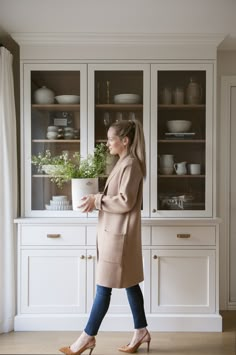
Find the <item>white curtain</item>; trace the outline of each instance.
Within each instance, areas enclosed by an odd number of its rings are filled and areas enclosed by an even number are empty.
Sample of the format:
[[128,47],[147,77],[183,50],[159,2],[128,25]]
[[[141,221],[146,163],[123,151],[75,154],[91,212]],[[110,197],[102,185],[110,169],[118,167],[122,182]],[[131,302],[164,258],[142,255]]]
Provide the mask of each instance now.
[[0,47],[0,333],[7,332],[13,330],[14,324],[14,319],[16,307],[16,299],[15,294],[16,290],[15,255],[16,233],[16,228],[14,224],[14,220],[17,216],[17,160],[16,123],[13,76],[12,63],[13,65],[13,57],[9,51],[3,47]]

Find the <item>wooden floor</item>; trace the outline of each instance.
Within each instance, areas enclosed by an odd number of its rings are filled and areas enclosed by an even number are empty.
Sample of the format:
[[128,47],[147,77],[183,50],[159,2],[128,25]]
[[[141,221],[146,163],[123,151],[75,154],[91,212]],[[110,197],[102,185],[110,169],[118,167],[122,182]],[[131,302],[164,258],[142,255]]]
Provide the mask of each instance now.
[[[236,311],[222,312],[223,320],[223,325],[224,331],[221,333],[173,333],[151,332],[152,339],[150,346],[150,354],[163,355],[236,355]],[[62,354],[57,350],[62,346],[71,344],[76,338],[78,334],[77,332],[13,332],[0,335],[0,354]],[[97,345],[92,354],[93,355],[106,355],[123,354],[116,350],[121,345],[128,344],[132,333],[122,332],[100,332],[97,338]],[[144,354],[148,351],[144,343],[137,353]],[[88,354],[87,350],[84,354]]]

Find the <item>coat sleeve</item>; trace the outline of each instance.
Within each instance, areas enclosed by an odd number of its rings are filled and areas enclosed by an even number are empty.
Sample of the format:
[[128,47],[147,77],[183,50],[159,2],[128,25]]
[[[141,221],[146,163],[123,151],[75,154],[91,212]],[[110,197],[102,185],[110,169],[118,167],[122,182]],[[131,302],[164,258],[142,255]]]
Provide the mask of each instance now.
[[128,212],[133,208],[137,200],[137,196],[142,182],[142,175],[140,169],[134,163],[129,165],[125,166],[121,174],[121,177],[118,183],[119,184],[118,189],[118,194],[113,196],[110,195],[98,194],[95,195],[95,206],[98,210],[102,210],[109,213],[120,213],[120,214]]

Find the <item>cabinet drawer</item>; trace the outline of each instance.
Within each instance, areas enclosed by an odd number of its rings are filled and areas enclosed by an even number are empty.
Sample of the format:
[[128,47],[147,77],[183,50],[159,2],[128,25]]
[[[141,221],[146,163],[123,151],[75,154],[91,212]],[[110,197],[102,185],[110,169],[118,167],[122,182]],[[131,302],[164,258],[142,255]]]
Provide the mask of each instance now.
[[55,246],[74,245],[85,245],[85,227],[81,226],[73,226],[43,225],[23,225],[21,231],[21,245],[35,245],[33,246],[41,245],[52,246],[57,245]]
[[189,226],[169,226],[167,227],[152,227],[152,245],[164,245],[166,246],[170,245],[174,246],[183,245],[216,245],[215,226],[209,226],[205,227],[201,226],[197,227]]

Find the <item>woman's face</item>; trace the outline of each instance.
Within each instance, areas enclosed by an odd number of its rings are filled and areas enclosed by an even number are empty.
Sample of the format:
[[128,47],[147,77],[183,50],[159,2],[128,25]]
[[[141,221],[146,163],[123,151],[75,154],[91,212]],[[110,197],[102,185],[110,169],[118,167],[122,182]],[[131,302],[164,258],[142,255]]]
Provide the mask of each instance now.
[[127,137],[123,138],[125,139],[119,139],[121,138],[117,136],[114,128],[112,127],[110,127],[107,134],[107,144],[106,144],[109,150],[111,155],[118,155],[121,157],[127,154],[127,143],[128,145]]

